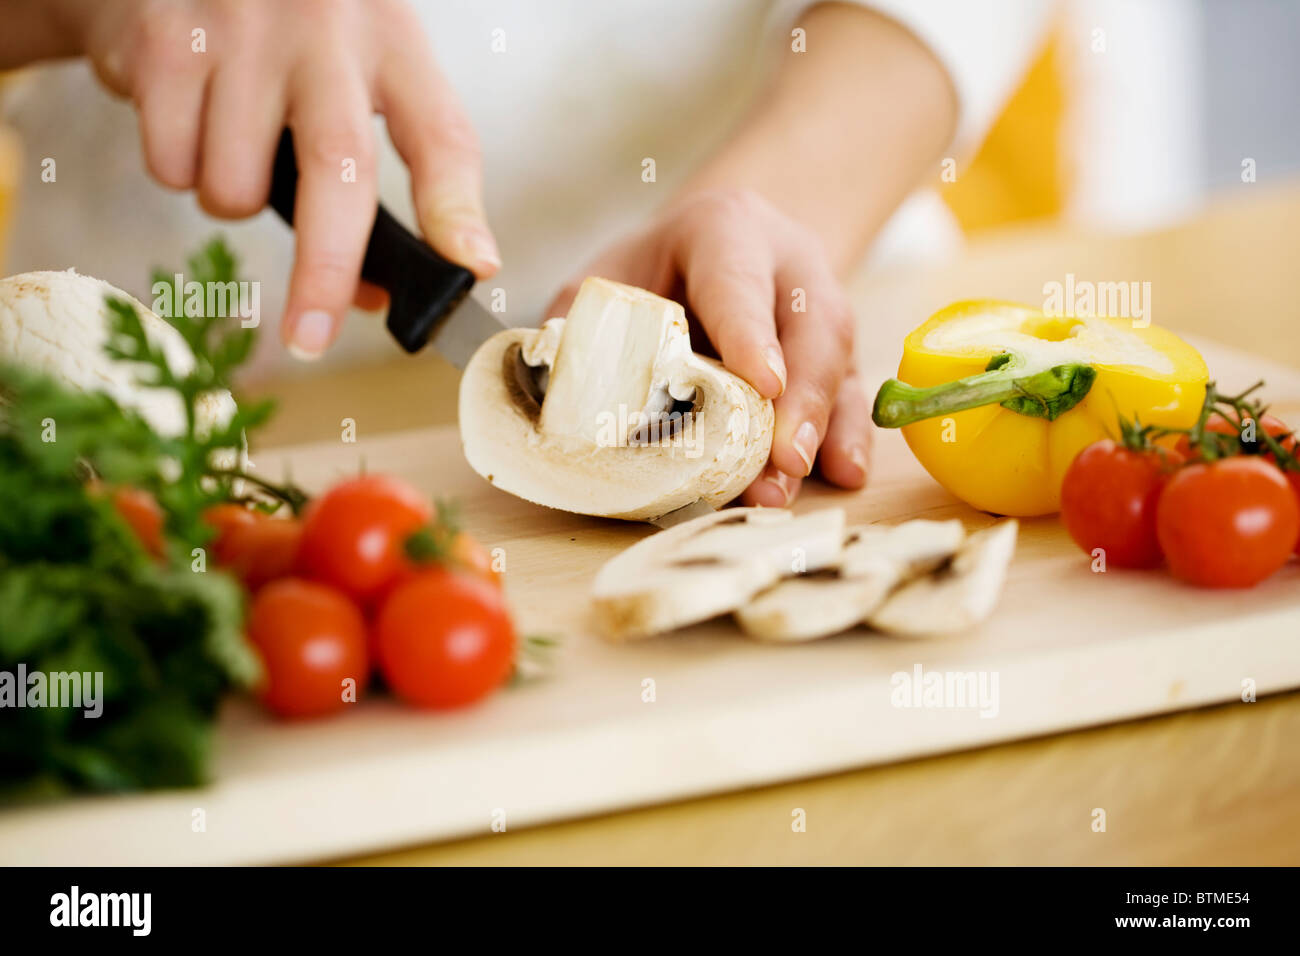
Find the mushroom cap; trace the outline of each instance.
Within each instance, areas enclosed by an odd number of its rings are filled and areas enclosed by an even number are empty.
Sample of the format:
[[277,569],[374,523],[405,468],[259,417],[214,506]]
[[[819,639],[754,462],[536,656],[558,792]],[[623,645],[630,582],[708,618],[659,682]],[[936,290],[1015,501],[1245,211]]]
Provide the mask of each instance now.
[[[160,435],[175,436],[185,429],[185,415],[180,397],[175,392],[139,385],[132,364],[112,360],[104,350],[110,324],[105,296],[116,296],[134,304],[149,339],[160,347],[178,374],[193,368],[193,356],[180,333],[128,294],[102,280],[70,271],[40,271],[16,275],[0,280],[0,358],[44,373],[61,383],[81,391],[106,393],[123,406],[139,412]],[[229,420],[236,408],[231,394],[224,390],[200,396],[198,404],[198,425],[201,430]]]
[[552,318],[542,329],[509,329],[494,335],[475,354],[464,371],[459,394],[460,433],[465,457],[474,470],[496,486],[520,498],[555,509],[596,516],[634,520],[651,520],[699,500],[715,508],[735,498],[758,476],[770,453],[774,420],[772,404],[716,361],[690,352],[683,356],[674,376],[675,387],[694,390],[696,398],[691,418],[675,436],[656,443],[618,446],[580,445],[555,439],[540,428],[541,405],[527,380],[531,370],[552,367],[565,320]]

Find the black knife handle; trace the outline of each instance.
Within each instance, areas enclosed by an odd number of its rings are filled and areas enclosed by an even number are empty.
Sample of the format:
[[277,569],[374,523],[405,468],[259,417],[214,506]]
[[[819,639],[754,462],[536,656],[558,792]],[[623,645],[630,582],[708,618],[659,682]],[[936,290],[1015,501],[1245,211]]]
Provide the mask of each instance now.
[[[407,352],[414,353],[423,348],[445,319],[469,292],[476,278],[470,271],[446,260],[394,218],[383,205],[379,203],[361,270],[362,278],[386,290],[391,297],[386,328]],[[269,204],[288,224],[293,225],[298,176],[298,169],[291,131],[285,128],[280,139],[274,163]]]

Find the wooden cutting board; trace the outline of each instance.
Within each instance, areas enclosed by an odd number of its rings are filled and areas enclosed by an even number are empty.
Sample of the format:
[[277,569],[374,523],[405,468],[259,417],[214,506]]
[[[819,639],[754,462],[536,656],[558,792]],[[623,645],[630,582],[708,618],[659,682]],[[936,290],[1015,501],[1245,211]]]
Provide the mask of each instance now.
[[[588,630],[585,593],[600,563],[653,529],[551,512],[509,497],[483,482],[464,465],[453,429],[440,428],[344,443],[318,444],[256,455],[257,470],[319,488],[359,467],[402,475],[431,494],[459,498],[468,528],[490,546],[505,548],[509,595],[521,632],[559,635],[564,641],[551,678],[502,692],[474,710],[427,715],[375,698],[332,720],[294,725],[275,723],[246,701],[234,701],[223,714],[213,786],[198,790],[75,800],[0,814],[0,863],[81,864],[298,862],[534,824],[1242,698],[1244,680],[1261,695],[1300,686],[1300,566],[1294,563],[1255,590],[1219,593],[1189,589],[1159,572],[1093,571],[1053,518],[1027,521],[997,616],[976,631],[943,641],[909,641],[860,631],[802,646],[770,646],[750,642],[726,619],[629,646],[606,645]],[[959,517],[972,529],[993,520],[954,501],[919,468],[896,432],[878,434],[870,487],[856,495],[810,486],[797,508],[844,506],[853,522]],[[997,686],[996,708],[896,706],[894,674],[916,675],[974,673]],[[1198,341],[1220,382],[1231,388],[1264,375],[1280,415],[1300,414],[1300,374]]]

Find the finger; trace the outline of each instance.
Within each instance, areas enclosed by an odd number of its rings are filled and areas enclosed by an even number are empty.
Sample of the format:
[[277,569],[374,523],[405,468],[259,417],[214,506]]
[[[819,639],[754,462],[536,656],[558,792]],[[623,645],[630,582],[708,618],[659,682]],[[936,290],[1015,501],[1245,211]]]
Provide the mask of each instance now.
[[329,68],[334,61],[327,58],[301,69],[291,85],[289,121],[300,167],[295,210],[296,255],[281,335],[296,356],[306,359],[320,356],[336,336],[345,313],[356,292],[362,260],[376,212],[377,194],[374,141],[368,96],[360,78]]
[[159,46],[152,59],[139,65],[133,79],[133,95],[138,111],[142,145],[146,166],[151,176],[164,186],[179,190],[192,188],[196,180],[205,98],[209,75],[206,56],[190,52],[187,34]]
[[856,489],[864,486],[867,478],[873,425],[870,416],[871,404],[857,374],[851,371],[844,379],[831,414],[818,460],[821,475],[828,481],[841,487]]
[[480,279],[493,275],[502,265],[497,245],[487,223],[482,194],[482,161],[476,135],[452,87],[438,69],[422,36],[407,36],[380,68],[377,84],[378,107],[386,118],[392,143],[410,169],[414,207],[421,230],[431,245],[443,256],[471,270]]
[[689,232],[679,243],[678,267],[685,278],[688,303],[727,368],[744,378],[764,397],[771,398],[781,394],[786,386],[786,360],[778,340],[774,314],[774,262],[769,244],[748,224],[723,212]]
[[742,503],[749,506],[772,507],[786,507],[794,501],[800,490],[802,479],[788,475],[769,463],[761,474],[741,495]]
[[266,205],[269,196],[271,167],[285,115],[285,90],[272,73],[261,66],[265,61],[262,57],[248,57],[233,62],[217,70],[211,79],[204,125],[202,152],[198,175],[200,205],[209,213],[220,218],[243,218],[256,214]]
[[797,262],[781,271],[777,282],[783,293],[777,305],[777,325],[790,370],[788,388],[775,403],[776,420],[772,454],[772,462],[788,475],[800,477],[809,474],[826,430],[832,405],[852,358],[852,319],[846,302],[832,274],[823,266]]

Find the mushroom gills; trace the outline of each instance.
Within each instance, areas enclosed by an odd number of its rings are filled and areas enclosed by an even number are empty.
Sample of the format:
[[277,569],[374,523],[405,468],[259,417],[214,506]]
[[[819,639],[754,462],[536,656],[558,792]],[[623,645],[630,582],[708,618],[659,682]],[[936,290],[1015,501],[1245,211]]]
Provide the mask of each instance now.
[[904,585],[867,617],[872,627],[895,634],[915,636],[941,635],[967,630],[988,618],[997,604],[1015,548],[1018,534],[1018,521],[1009,519],[971,534],[951,561],[935,573],[918,578]]
[[845,515],[842,509],[829,509],[796,516],[785,510],[738,508],[706,515],[647,537],[609,561],[597,575],[593,587],[593,610],[599,630],[612,640],[628,640],[679,628],[732,611],[784,576],[804,570],[814,571],[830,566],[839,555],[844,537]]
[[872,525],[849,528],[842,552],[827,570],[780,581],[735,611],[735,618],[747,635],[761,640],[779,642],[808,641],[847,630],[862,623],[899,585],[941,567],[956,554],[966,536],[960,520],[936,521],[916,519],[893,526]]

